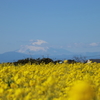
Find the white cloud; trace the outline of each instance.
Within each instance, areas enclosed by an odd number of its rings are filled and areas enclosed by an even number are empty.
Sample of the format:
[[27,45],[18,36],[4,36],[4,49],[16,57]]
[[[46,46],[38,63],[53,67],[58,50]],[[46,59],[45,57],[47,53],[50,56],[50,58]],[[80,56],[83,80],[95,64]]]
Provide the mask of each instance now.
[[48,42],[45,41],[43,40],[38,40],[34,42],[31,40],[33,42],[32,45],[40,45]]
[[67,45],[67,48],[85,48],[96,47],[100,45],[100,43],[96,43],[94,42],[92,43],[74,43]]
[[25,53],[28,51],[34,51],[34,52],[38,51],[42,51],[46,52],[48,48],[49,47],[43,47],[30,45],[26,45],[22,47],[18,50],[18,52]]
[[78,48],[86,46],[86,44],[82,43],[75,43],[70,46],[72,47],[76,47],[74,48],[78,47]]
[[83,48],[94,47],[95,47],[100,45],[100,43],[96,43],[94,42],[92,43],[75,43],[71,44],[71,46],[77,48],[75,47],[81,48],[79,47]]
[[46,52],[48,48],[47,46],[43,46],[42,44],[44,43],[48,43],[47,42],[43,40],[39,40],[33,41],[35,40],[30,40],[31,44],[29,45],[22,45],[20,49],[19,48],[18,52],[25,53],[26,53],[30,51],[34,51],[34,52],[38,51],[42,51]]
[[28,45],[25,47],[31,51],[40,51],[38,50],[46,51],[46,48],[45,47],[33,46],[28,46]]
[[90,46],[98,46],[98,43],[91,43]]

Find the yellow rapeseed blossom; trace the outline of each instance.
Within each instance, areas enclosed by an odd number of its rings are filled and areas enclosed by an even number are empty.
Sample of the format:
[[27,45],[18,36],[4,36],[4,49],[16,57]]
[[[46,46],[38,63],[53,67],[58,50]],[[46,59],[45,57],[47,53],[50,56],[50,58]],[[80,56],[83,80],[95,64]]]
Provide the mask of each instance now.
[[67,63],[68,61],[69,60],[64,60],[64,63]]
[[3,95],[4,89],[2,88],[0,88],[0,97]]
[[92,86],[89,82],[83,81],[77,81],[77,83],[76,81],[71,89],[70,94],[70,100],[92,100],[93,99],[95,95],[94,90]]
[[67,60],[65,60],[64,63],[60,64],[59,63],[55,64],[51,63],[47,64],[44,64],[42,63],[38,65],[34,64],[31,65],[28,63],[24,65],[20,65],[15,66],[12,64],[0,64],[0,100],[100,100],[100,63],[89,63],[83,64],[85,63],[79,63],[69,64],[68,65]]

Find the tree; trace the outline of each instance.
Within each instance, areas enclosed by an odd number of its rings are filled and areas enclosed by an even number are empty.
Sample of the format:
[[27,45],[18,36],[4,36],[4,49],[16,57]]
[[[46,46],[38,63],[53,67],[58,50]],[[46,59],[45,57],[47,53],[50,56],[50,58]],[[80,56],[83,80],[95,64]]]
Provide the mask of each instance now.
[[85,63],[87,60],[85,56],[80,56],[82,55],[78,56],[74,56],[73,58],[76,62],[80,62]]

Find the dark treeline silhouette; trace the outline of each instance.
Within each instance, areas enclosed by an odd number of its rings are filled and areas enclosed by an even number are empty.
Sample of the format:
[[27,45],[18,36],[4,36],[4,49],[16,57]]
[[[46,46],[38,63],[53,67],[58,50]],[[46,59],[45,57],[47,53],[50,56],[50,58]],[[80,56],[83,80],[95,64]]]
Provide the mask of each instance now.
[[43,63],[47,64],[51,62],[55,64],[57,63],[64,62],[61,60],[57,60],[55,61],[50,58],[45,58],[39,59],[41,58],[36,59],[30,58],[25,58],[27,59],[22,59],[12,63],[15,65],[22,64],[28,64],[26,63],[35,64],[39,64]]
[[72,64],[76,63],[76,61],[74,60],[69,59],[68,61],[67,59],[67,63]]
[[[29,63],[32,65],[33,64],[39,64],[44,63],[45,64],[52,63],[56,64],[57,63],[63,63],[63,60],[53,60],[50,58],[40,58],[36,59],[30,58],[25,58],[27,59],[23,59],[13,62],[7,62],[10,64],[14,63],[12,64],[16,65],[21,64],[23,65]],[[72,60],[68,60],[67,63],[71,64],[72,63],[76,63],[76,61]]]

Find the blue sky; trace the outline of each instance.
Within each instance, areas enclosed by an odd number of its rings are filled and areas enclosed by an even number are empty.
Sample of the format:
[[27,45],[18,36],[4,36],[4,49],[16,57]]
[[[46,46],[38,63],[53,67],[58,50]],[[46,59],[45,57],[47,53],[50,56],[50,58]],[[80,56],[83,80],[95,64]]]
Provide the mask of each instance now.
[[91,52],[95,52],[100,51],[100,0],[0,0],[0,53],[2,53],[10,51],[19,50],[26,47],[33,46],[32,48],[34,48],[31,50],[37,50],[36,48],[40,49],[52,47],[59,48],[63,48],[70,51],[75,52],[86,52],[90,51]]

